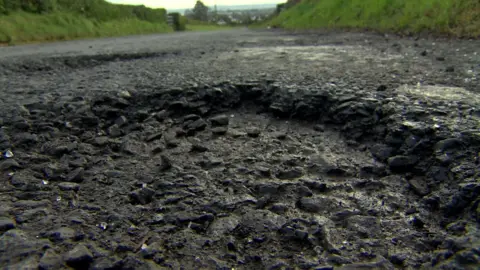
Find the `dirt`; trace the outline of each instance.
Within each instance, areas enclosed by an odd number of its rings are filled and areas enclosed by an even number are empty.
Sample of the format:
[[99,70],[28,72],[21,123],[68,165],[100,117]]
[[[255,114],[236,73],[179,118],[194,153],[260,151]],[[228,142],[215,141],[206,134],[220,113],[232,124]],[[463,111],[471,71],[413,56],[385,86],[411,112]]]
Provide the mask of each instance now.
[[6,269],[430,269],[477,269],[480,262],[480,185],[479,181],[480,141],[479,40],[404,38],[366,33],[329,33],[299,34],[244,30],[143,36],[0,48],[0,153],[0,265]]

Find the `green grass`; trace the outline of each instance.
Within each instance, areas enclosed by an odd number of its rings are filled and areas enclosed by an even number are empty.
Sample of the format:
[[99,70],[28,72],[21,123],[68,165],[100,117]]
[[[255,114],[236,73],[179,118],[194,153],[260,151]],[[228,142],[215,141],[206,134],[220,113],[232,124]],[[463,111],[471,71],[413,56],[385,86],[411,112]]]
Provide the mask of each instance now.
[[170,32],[174,30],[166,24],[166,9],[154,9],[143,6],[113,4],[103,0],[0,0],[0,44],[5,44],[48,41],[98,37],[121,36],[126,35]]
[[429,32],[458,36],[475,37],[480,37],[480,1],[476,0],[351,0],[304,0],[299,4],[283,12],[267,23],[268,25],[291,29],[343,28],[350,29],[368,29],[386,32],[410,33]]
[[38,42],[60,40],[66,40],[84,38],[118,36],[136,34],[158,33],[171,32],[172,30],[166,23],[155,23],[132,18],[121,19],[106,21],[101,21],[90,19],[75,13],[61,12],[57,12],[41,15],[18,11],[5,16],[0,16],[0,43],[7,43],[12,44],[30,42]]

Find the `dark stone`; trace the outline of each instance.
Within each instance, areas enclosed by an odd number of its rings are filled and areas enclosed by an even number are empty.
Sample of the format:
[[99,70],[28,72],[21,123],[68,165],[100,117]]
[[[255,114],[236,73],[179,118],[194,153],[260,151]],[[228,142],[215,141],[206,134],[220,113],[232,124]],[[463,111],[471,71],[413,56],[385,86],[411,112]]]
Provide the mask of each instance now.
[[411,171],[413,166],[417,163],[418,159],[416,157],[412,156],[394,156],[387,159],[389,167],[392,172],[406,172]]
[[456,69],[452,66],[448,66],[445,71],[448,72],[454,72],[455,70]]
[[386,175],[386,167],[384,164],[378,163],[376,163],[372,165],[363,166],[360,168],[359,177],[361,178],[368,179],[374,177],[382,177]]
[[62,257],[58,254],[52,249],[47,249],[41,258],[39,262],[38,268],[41,270],[61,269],[62,267],[63,262]]
[[70,182],[76,182],[78,183],[83,182],[84,178],[84,169],[80,167],[81,168],[77,168],[69,173],[66,178],[67,181]]
[[457,193],[458,194],[453,195],[450,201],[445,205],[444,209],[445,213],[447,216],[451,216],[460,215],[464,210],[470,203],[470,201],[465,199],[461,194]]
[[144,205],[150,203],[152,200],[155,193],[155,191],[151,189],[147,188],[142,188],[136,190],[131,193],[130,194],[130,199],[133,204],[140,204]]
[[476,250],[462,250],[464,251],[460,251],[455,254],[455,259],[458,264],[463,266],[467,266],[478,267],[480,264],[480,255],[478,251]]
[[142,122],[147,119],[150,115],[147,110],[138,110],[135,115],[136,119],[141,122]]
[[154,147],[151,151],[151,153],[155,155],[160,153],[164,151],[163,147],[159,146]]
[[190,123],[183,128],[186,130],[187,130],[187,135],[189,132],[196,131],[200,131],[205,130],[206,126],[207,128],[207,124],[203,119],[199,119],[195,121],[191,123]]
[[229,117],[226,115],[220,115],[210,118],[210,121],[213,127],[223,126],[227,126],[229,123]]
[[398,254],[394,254],[390,256],[390,262],[394,264],[395,265],[402,266],[405,261],[408,257],[408,254],[402,253]]
[[270,232],[274,232],[281,228],[282,225],[285,224],[286,220],[284,217],[275,214],[267,210],[252,210],[247,212],[243,215],[240,223],[235,229],[236,234],[242,237],[247,236],[252,232],[259,234]]
[[333,206],[333,201],[327,198],[322,197],[312,198],[306,197],[302,197],[297,203],[297,207],[304,211],[314,213],[318,213],[328,209],[332,210],[330,206]]
[[445,61],[445,57],[441,56],[439,56],[435,58],[437,59],[435,60],[440,61]]
[[155,118],[159,121],[161,122],[168,118],[169,116],[169,112],[167,110],[163,110],[155,114]]
[[35,185],[35,184],[40,182],[40,180],[34,177],[32,171],[23,170],[17,172],[12,176],[11,177],[11,184],[16,187],[19,188],[21,187],[26,188],[24,187],[31,185],[29,186]]
[[147,142],[151,142],[159,139],[162,137],[163,133],[159,132],[157,133],[152,134],[148,136],[147,136],[146,140]]
[[79,157],[79,158],[72,160],[69,161],[69,165],[76,168],[85,166],[87,164],[87,160],[83,157]]
[[279,171],[276,173],[276,177],[279,179],[285,180],[298,178],[302,176],[303,176],[304,173],[302,169],[298,167],[294,167],[294,168],[287,169],[283,169]]
[[19,133],[14,135],[14,141],[16,145],[20,145],[25,146],[32,145],[38,143],[38,136],[34,134],[28,133]]
[[123,135],[123,133],[119,126],[115,124],[113,125],[108,128],[108,132],[109,136],[114,138],[119,137]]
[[208,148],[203,145],[195,143],[196,144],[192,144],[191,151],[194,152],[204,152],[208,151]]
[[427,56],[428,52],[425,50],[421,52],[421,56]]
[[430,190],[427,183],[426,183],[425,179],[418,178],[414,178],[408,180],[409,183],[411,188],[413,189],[415,193],[421,196],[424,196],[429,194],[430,192]]
[[108,270],[119,269],[118,260],[112,257],[105,257],[97,259],[96,259],[94,263],[92,265],[90,269],[95,270]]
[[301,196],[302,197],[309,197],[313,195],[313,193],[308,187],[304,186],[298,186],[297,189],[297,194]]
[[308,238],[309,234],[308,232],[302,230],[296,229],[294,232],[294,236],[296,240],[304,241],[305,240]]
[[[327,263],[337,265],[351,264],[352,262],[350,259],[343,257],[339,255],[334,254],[330,254],[327,259]],[[338,267],[334,268],[337,269],[341,269]]]
[[67,227],[63,227],[59,228],[50,232],[49,232],[48,236],[51,241],[55,242],[59,242],[72,239],[74,238],[76,234],[75,230],[72,229]]
[[183,117],[183,121],[185,122],[189,121],[193,121],[197,120],[201,118],[199,115],[195,114],[189,114],[191,115],[187,115]]
[[465,234],[467,222],[462,220],[459,221],[455,222],[447,225],[446,230],[447,228],[447,231],[455,235],[462,235],[464,232]]
[[126,241],[128,242],[122,242],[118,244],[115,251],[118,252],[133,252],[135,250],[135,246],[132,242]]
[[277,204],[273,204],[270,208],[269,210],[277,214],[281,214],[285,213],[288,209],[288,206],[284,204],[278,203]]
[[13,159],[6,159],[8,160],[4,160],[1,164],[0,162],[0,170],[3,171],[14,169],[17,169],[21,168],[20,164],[16,161]]
[[284,132],[276,132],[273,136],[278,139],[281,140],[285,140],[287,138],[287,134]]
[[417,209],[414,207],[410,207],[412,208],[408,208],[405,212],[405,215],[411,215],[417,213]]
[[257,166],[256,169],[259,175],[265,177],[269,177],[271,176],[271,172],[269,168],[267,167],[261,166]]
[[449,150],[455,149],[463,146],[463,142],[460,140],[456,138],[451,138],[443,140],[442,140],[436,143],[435,146],[435,150],[443,152]]
[[187,136],[187,132],[183,129],[182,128],[179,128],[175,129],[175,137],[178,138]]
[[158,166],[160,171],[165,171],[170,169],[171,167],[172,169],[172,162],[170,158],[165,155],[161,155],[161,162]]
[[215,127],[211,129],[211,131],[213,134],[220,135],[225,135],[227,133],[228,129],[229,128],[225,127],[219,126],[221,127]]
[[127,124],[128,122],[127,118],[125,116],[121,116],[115,120],[115,124],[119,127],[121,127]]
[[431,178],[436,182],[439,183],[448,181],[450,178],[448,169],[444,167],[434,166],[432,166],[429,171],[427,175]]
[[381,85],[377,87],[377,91],[386,91],[387,90],[387,86],[383,85]]
[[305,185],[311,189],[316,191],[319,192],[325,192],[327,189],[327,185],[324,183],[316,181],[303,181],[304,185]]
[[95,138],[92,143],[93,145],[101,147],[106,145],[108,144],[109,138],[106,136],[102,136],[98,137],[95,137]]
[[338,267],[334,269],[345,270],[368,269],[376,269],[374,270],[380,269],[387,270],[391,270],[395,269],[394,265],[389,261],[383,257],[381,256],[376,256],[376,258],[371,262],[355,263]]
[[320,124],[316,124],[313,128],[314,130],[320,132],[324,132],[325,130],[325,126]]
[[16,226],[14,220],[10,219],[12,218],[4,217],[0,217],[0,233],[3,233],[7,231],[15,228]]
[[93,260],[93,256],[91,252],[82,244],[79,244],[76,246],[70,251],[65,255],[65,260],[67,264],[67,265],[75,269],[88,269],[90,264]]
[[348,174],[349,173],[345,170],[341,168],[327,168],[326,167],[325,172],[328,176],[334,177],[338,177],[347,176]]
[[261,132],[261,130],[259,128],[255,127],[250,127],[248,128],[247,129],[247,135],[250,137],[255,138],[259,137],[259,136]]
[[62,182],[58,184],[59,189],[63,191],[70,191],[70,190],[74,191],[78,191],[80,189],[80,185],[78,183],[66,182]]
[[164,138],[165,144],[167,148],[174,148],[178,146],[179,145],[179,141],[173,137],[171,136],[165,136]]
[[415,216],[411,221],[411,223],[414,227],[418,229],[422,229],[423,228],[425,224],[424,221],[419,218],[420,217]]
[[334,270],[334,267],[332,266],[319,266],[315,267],[315,270]]
[[370,148],[370,151],[373,157],[380,161],[384,162],[389,158],[391,157],[394,151],[395,150],[391,147],[379,144],[375,145]]

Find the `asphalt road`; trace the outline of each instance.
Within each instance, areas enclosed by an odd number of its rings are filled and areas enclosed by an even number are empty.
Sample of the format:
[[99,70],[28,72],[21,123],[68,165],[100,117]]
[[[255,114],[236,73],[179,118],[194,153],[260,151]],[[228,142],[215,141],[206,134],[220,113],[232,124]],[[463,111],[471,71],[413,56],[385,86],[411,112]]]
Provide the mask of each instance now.
[[478,169],[480,158],[480,40],[451,40],[439,38],[398,37],[371,33],[324,32],[298,33],[238,29],[226,31],[139,36],[62,42],[0,48],[0,265],[16,269],[205,269],[373,269],[413,268],[474,269],[480,262],[478,224],[480,220]]

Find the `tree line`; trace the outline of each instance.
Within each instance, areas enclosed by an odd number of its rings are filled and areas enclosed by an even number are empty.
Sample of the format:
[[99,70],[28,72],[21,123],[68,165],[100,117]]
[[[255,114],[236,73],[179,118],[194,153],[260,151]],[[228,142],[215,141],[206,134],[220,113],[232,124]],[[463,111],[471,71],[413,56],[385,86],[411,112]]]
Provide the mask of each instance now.
[[166,9],[154,9],[143,6],[110,4],[104,0],[0,0],[0,16],[19,11],[40,14],[50,13],[58,11],[63,12],[73,12],[81,14],[89,18],[101,21],[105,21],[121,19],[135,18],[149,22],[160,23],[166,22]]

